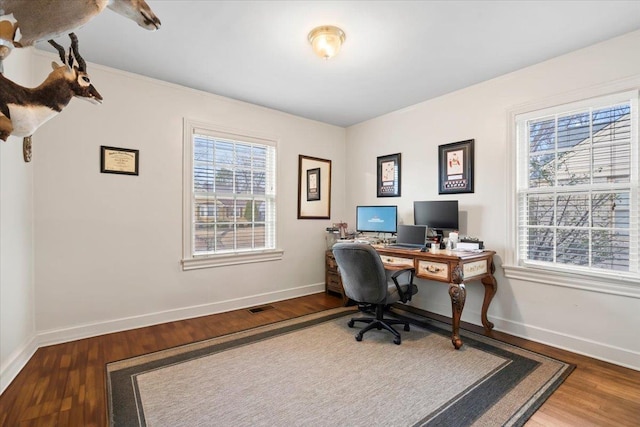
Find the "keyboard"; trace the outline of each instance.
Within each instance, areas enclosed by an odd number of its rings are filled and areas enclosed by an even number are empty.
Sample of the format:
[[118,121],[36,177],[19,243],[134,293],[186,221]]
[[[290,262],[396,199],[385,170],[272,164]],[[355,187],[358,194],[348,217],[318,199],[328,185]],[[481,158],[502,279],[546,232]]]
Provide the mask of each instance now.
[[395,244],[390,244],[386,246],[389,247],[394,248],[413,249],[421,249],[424,245],[415,244],[401,243],[393,243]]

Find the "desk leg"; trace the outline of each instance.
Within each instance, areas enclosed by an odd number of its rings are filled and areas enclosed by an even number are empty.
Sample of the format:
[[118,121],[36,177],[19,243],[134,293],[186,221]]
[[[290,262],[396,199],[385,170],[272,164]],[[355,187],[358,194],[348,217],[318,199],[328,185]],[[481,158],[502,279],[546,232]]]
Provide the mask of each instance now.
[[497,291],[497,282],[493,274],[495,271],[495,267],[492,261],[491,264],[491,275],[480,279],[485,288],[485,292],[481,315],[482,323],[485,329],[485,332],[489,332],[494,328],[494,324],[488,320],[487,313],[490,304],[493,298]]
[[449,292],[452,303],[452,342],[455,348],[458,349],[462,346],[462,341],[459,334],[460,325],[460,321],[466,298],[466,289],[463,283],[458,284],[454,283],[450,283]]
[[462,283],[463,278],[462,267],[459,265],[453,269],[452,274],[453,283],[450,284],[449,293],[452,304],[452,342],[455,348],[458,349],[462,346],[462,341],[459,334],[461,316],[464,306],[466,298],[466,289],[464,283]]

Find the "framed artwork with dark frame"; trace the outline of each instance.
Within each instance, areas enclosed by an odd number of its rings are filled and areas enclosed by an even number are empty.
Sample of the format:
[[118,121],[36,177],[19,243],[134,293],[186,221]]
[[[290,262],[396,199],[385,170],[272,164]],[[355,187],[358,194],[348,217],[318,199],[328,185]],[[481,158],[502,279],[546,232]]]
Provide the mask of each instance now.
[[395,154],[377,157],[377,197],[401,197],[401,156],[400,152]]
[[298,219],[330,219],[331,186],[331,160],[327,160],[303,155],[299,155],[298,188],[298,210],[297,215]]
[[474,167],[474,139],[462,141],[438,146],[439,152],[439,194],[474,193],[473,181]]
[[306,187],[307,197],[307,201],[313,201],[320,200],[321,184],[321,168],[315,168],[307,170],[307,178]]
[[139,175],[139,150],[104,146],[100,146],[100,172],[103,173],[121,174],[130,175]]

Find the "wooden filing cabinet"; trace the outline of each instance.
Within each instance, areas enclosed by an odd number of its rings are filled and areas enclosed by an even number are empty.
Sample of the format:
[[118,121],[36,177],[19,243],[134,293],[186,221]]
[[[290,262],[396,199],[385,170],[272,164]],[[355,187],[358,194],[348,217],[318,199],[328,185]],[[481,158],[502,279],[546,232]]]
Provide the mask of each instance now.
[[339,294],[342,298],[345,305],[348,301],[348,299],[345,294],[341,278],[339,273],[337,264],[331,250],[327,250],[325,256],[325,292],[327,293],[331,292]]

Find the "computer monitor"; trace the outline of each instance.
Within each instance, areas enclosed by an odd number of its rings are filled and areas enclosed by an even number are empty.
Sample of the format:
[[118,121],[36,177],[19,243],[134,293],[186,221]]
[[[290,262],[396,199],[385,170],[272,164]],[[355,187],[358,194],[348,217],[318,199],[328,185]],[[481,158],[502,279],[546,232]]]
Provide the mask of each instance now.
[[361,232],[370,232],[393,233],[397,233],[397,206],[393,205],[394,206],[356,206],[356,231]]
[[436,230],[437,234],[442,235],[442,230],[459,230],[458,215],[458,200],[442,200],[440,201],[414,201],[414,225],[425,225],[430,229]]

